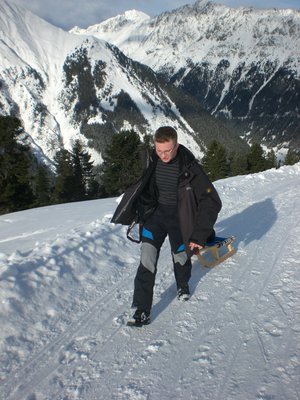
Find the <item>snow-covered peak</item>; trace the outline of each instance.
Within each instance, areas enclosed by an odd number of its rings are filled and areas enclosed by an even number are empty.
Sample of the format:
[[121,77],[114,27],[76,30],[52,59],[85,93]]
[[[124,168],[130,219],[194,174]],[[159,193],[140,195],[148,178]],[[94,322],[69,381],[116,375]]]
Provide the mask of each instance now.
[[297,61],[299,56],[300,40],[299,32],[300,22],[300,12],[296,10],[282,9],[256,9],[252,7],[242,7],[234,8],[204,0],[199,0],[195,3],[183,6],[172,11],[161,14],[157,17],[134,21],[126,19],[124,15],[112,18],[102,23],[76,33],[88,33],[108,41],[119,47],[126,55],[143,63],[158,71],[164,70],[170,64],[175,72],[186,67],[190,60],[194,63],[205,61],[216,66],[223,58],[230,60],[231,70],[235,69],[238,64],[244,62],[247,66],[260,59],[276,60],[280,66],[288,60],[294,60],[294,68],[299,69]]
[[124,13],[125,18],[129,19],[127,20],[132,20],[134,21],[150,19],[150,16],[143,12],[133,9],[131,10],[129,10]]
[[[150,16],[142,12],[135,10],[129,10],[124,13],[108,19],[101,23],[93,25],[84,30],[77,27],[73,28],[70,32],[76,34],[94,35],[95,37],[100,38],[114,44],[115,45],[123,50],[128,47],[128,42],[139,42],[143,39],[143,35],[136,37],[136,32],[142,32],[147,33],[148,27],[151,20]],[[128,48],[128,54],[130,51]]]
[[92,34],[103,33],[111,31],[118,32],[126,30],[129,30],[145,21],[150,20],[150,16],[143,12],[133,9],[125,12],[114,17],[108,19],[100,23],[95,24],[91,26],[86,29],[82,29],[78,27],[75,27],[70,30],[71,33],[84,34]]

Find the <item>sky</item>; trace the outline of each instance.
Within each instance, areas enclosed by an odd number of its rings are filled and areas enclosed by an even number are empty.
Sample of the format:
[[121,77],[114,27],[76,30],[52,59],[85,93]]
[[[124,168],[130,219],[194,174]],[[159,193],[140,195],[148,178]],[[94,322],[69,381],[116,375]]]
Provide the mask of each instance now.
[[[68,30],[76,26],[84,28],[123,13],[128,10],[134,9],[142,11],[151,16],[154,16],[166,11],[170,11],[186,4],[194,4],[195,0],[96,0],[30,0],[12,0],[16,3],[23,6],[54,25],[62,28]],[[299,0],[263,0],[244,0],[240,1],[236,0],[218,0],[217,2],[231,7],[248,6],[270,8],[287,8],[300,9]]]
[[180,303],[176,297],[176,289],[169,242],[165,242],[160,252],[150,325],[140,328],[127,327],[126,322],[134,312],[131,308],[134,279],[140,256],[140,246],[126,239],[126,227],[109,223],[117,204],[115,198],[102,199],[36,208],[0,216],[0,400],[171,400],[242,400],[299,400],[300,386],[299,374],[300,362],[300,223],[300,163],[251,175],[232,177],[214,182],[224,204],[215,227],[218,235],[237,235],[233,246],[238,252],[215,268],[205,268],[194,256],[190,283],[191,299]]

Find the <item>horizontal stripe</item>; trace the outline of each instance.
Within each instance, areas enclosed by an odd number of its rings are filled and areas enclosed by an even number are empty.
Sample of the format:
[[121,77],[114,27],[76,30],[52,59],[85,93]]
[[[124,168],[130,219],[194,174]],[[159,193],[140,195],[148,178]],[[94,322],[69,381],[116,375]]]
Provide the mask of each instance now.
[[159,203],[167,205],[177,205],[177,192],[179,169],[179,164],[177,158],[168,163],[163,162],[159,159],[157,164],[156,171],[156,183],[158,188],[159,194]]

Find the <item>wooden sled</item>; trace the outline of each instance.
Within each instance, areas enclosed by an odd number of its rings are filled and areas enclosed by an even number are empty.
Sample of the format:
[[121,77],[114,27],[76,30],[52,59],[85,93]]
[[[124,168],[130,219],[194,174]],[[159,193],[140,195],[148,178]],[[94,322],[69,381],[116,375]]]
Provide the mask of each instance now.
[[227,238],[216,237],[214,241],[206,244],[204,248],[199,251],[197,255],[199,261],[203,266],[208,267],[213,267],[221,263],[237,252],[233,247],[232,244],[235,240],[235,236],[231,236]]

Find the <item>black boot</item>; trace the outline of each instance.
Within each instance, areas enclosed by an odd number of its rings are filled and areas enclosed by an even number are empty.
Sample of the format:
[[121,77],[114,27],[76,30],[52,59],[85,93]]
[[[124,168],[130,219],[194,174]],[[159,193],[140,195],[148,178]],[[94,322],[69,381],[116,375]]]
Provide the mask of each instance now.
[[180,287],[179,287],[177,291],[177,299],[181,301],[185,301],[189,300],[190,296],[190,293],[188,284],[185,285]]
[[150,312],[145,310],[141,310],[137,309],[134,314],[132,318],[127,323],[127,325],[141,327],[141,326],[150,324]]

